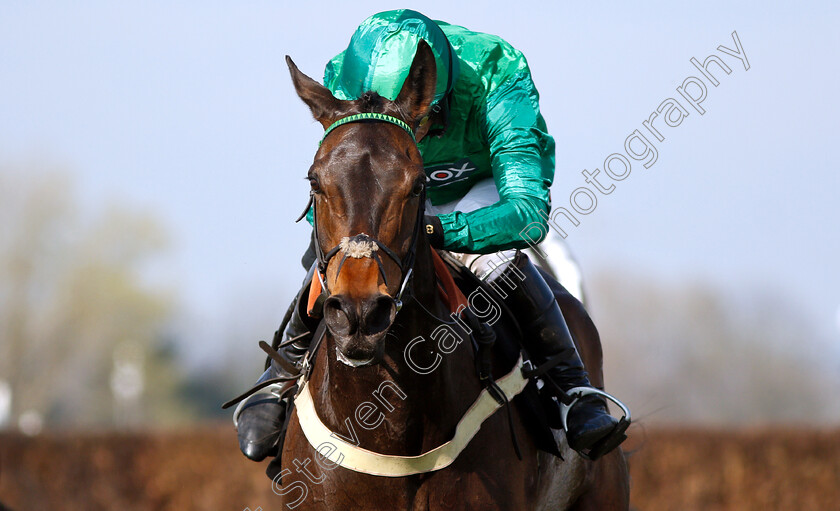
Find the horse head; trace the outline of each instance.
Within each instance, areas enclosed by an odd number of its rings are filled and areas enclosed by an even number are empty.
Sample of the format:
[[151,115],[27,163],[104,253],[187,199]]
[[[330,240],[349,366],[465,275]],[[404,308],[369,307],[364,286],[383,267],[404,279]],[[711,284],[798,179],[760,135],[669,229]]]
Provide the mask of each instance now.
[[400,304],[399,299],[409,279],[418,243],[425,248],[421,227],[426,181],[421,157],[414,138],[421,121],[429,112],[435,94],[436,68],[433,52],[422,40],[401,90],[393,102],[371,91],[354,100],[339,100],[325,87],[299,71],[290,58],[286,57],[296,92],[327,131],[307,175],[310,182],[319,277],[328,296],[324,304],[324,320],[336,344],[338,360],[355,367],[374,364],[381,360],[385,336],[393,323]]

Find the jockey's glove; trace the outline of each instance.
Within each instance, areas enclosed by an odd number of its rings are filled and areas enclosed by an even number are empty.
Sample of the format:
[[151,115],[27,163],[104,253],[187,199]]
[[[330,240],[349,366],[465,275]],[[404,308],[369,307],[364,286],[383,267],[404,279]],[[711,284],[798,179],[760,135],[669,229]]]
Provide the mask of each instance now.
[[442,225],[440,220],[437,216],[431,215],[424,215],[424,228],[428,241],[433,248],[439,249],[443,248],[444,239]]

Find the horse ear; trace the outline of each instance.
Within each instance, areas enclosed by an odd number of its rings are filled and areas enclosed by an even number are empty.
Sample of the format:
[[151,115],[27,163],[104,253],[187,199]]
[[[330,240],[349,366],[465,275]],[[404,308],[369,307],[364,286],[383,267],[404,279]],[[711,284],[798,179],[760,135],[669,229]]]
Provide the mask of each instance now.
[[399,109],[410,116],[406,121],[416,127],[420,120],[428,114],[431,104],[434,99],[436,86],[436,64],[434,54],[426,41],[421,40],[419,44],[408,75],[395,102]]
[[338,115],[340,108],[340,100],[334,97],[330,91],[325,87],[300,71],[288,55],[285,58],[290,71],[291,77],[297,94],[310,109],[315,119],[323,125],[326,130],[334,121]]

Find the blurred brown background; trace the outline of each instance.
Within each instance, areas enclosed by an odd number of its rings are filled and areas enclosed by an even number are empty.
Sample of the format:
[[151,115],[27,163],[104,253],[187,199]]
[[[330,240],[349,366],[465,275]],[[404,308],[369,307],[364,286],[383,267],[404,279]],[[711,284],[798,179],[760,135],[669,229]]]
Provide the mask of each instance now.
[[[0,176],[0,211],[16,222],[5,227],[0,250],[2,292],[0,360],[4,379],[6,432],[0,434],[0,502],[15,510],[156,510],[279,509],[263,464],[251,463],[239,454],[233,429],[218,404],[241,390],[255,370],[238,359],[212,369],[190,372],[178,358],[166,327],[175,313],[172,295],[163,287],[147,286],[142,279],[142,266],[167,246],[162,227],[149,216],[117,206],[94,218],[82,219],[66,175],[4,171]],[[788,340],[816,335],[781,294],[754,293],[739,297],[748,307],[702,284],[659,285],[649,278],[602,273],[590,285],[592,308],[604,339],[608,387],[629,403],[637,417],[626,446],[630,461],[634,505],[641,510],[834,509],[840,497],[840,433],[836,427],[840,402],[826,392],[837,387],[836,375],[817,352],[804,352]],[[233,378],[237,365],[242,378]]]

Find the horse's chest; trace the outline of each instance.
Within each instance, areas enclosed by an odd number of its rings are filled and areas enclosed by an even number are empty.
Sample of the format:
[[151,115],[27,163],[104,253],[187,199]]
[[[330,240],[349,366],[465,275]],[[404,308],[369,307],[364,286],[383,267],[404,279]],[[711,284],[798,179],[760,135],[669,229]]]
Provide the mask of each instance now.
[[524,499],[525,495],[513,495],[501,485],[489,484],[480,473],[457,475],[448,474],[444,470],[435,476],[419,483],[408,478],[401,479],[375,478],[347,473],[347,477],[336,477],[313,489],[306,503],[299,509],[363,509],[369,511],[393,511],[398,510],[417,511],[484,510],[498,510],[525,509],[521,500],[517,506],[516,500]]
[[511,509],[509,500],[512,495],[503,495],[501,485],[492,487],[487,485],[487,481],[482,481],[480,474],[477,473],[446,477],[444,472],[443,476],[420,487],[408,509],[412,511],[437,511],[460,510]]
[[[306,463],[305,458],[314,456],[314,452],[294,420],[291,426],[283,456],[289,475],[284,481],[284,501],[299,510],[348,509],[363,509],[373,511],[519,510],[534,509],[542,493],[541,488],[547,479],[554,480],[555,466],[543,466],[541,475],[536,452],[531,445],[523,443],[524,461],[517,460],[509,439],[509,431],[501,418],[493,418],[486,423],[453,465],[445,469],[417,476],[394,478],[367,475],[339,467],[329,470],[313,471],[320,468],[316,463]],[[298,489],[293,491],[291,485],[297,485]],[[519,438],[526,438],[523,430]]]

